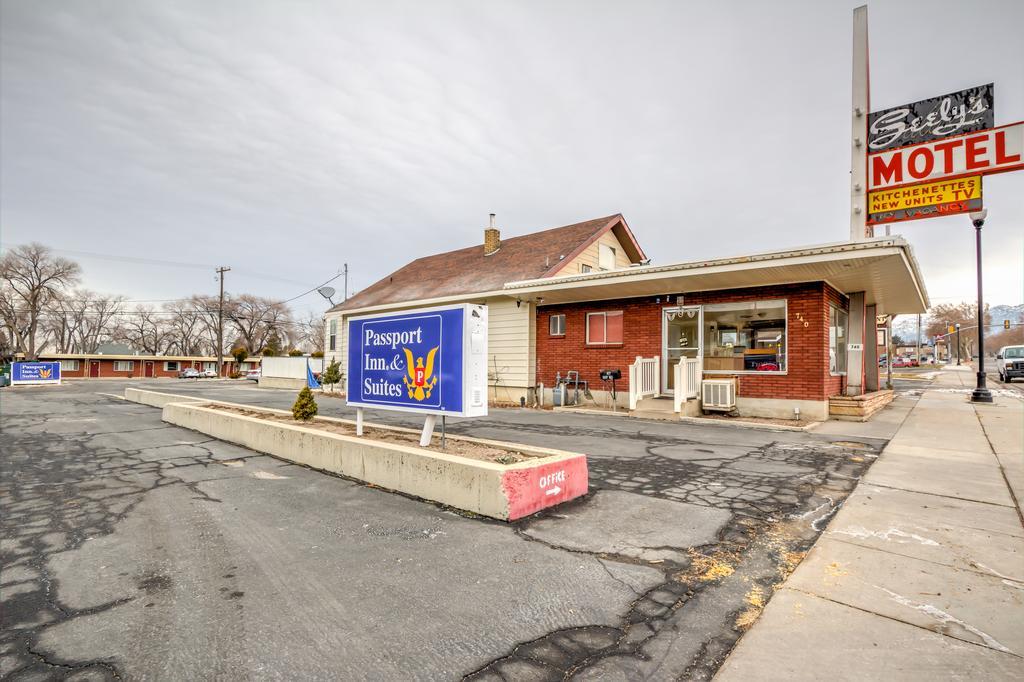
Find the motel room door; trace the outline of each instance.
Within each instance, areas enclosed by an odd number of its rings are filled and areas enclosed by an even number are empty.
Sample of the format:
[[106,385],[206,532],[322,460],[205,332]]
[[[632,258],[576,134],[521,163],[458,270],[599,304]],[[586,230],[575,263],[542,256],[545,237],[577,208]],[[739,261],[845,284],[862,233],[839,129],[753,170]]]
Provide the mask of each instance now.
[[89,378],[98,378],[100,375],[100,361],[89,361]]
[[663,309],[661,384],[664,394],[669,395],[674,392],[674,369],[681,357],[698,358],[702,356],[703,311],[701,306],[684,306]]
[[144,361],[144,377],[150,378],[154,377],[154,361]]

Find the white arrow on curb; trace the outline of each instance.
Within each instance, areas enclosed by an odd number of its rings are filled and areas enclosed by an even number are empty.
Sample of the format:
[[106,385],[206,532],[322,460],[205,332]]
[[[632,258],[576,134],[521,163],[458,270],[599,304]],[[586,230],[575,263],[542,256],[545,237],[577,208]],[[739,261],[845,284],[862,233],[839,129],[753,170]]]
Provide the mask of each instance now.
[[547,495],[555,495],[561,492],[561,488],[557,486],[556,487],[546,490],[545,493]]

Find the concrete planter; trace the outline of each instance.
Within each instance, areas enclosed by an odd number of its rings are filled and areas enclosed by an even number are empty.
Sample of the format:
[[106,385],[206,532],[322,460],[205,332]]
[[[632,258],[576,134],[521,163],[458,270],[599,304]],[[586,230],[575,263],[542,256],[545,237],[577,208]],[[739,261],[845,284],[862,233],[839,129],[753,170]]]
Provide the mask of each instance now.
[[894,398],[894,392],[890,390],[881,390],[856,396],[834,396],[829,398],[829,416],[833,419],[844,421],[855,421],[864,422],[891,402]]
[[[183,403],[180,399],[163,404],[163,420],[288,461],[348,477],[492,518],[514,520],[586,494],[588,489],[587,466],[585,455],[478,439],[449,436],[450,441],[475,442],[535,456],[528,461],[504,465],[364,438],[331,433],[295,424],[286,424],[209,408],[211,401]],[[408,433],[412,430],[368,424],[373,428]],[[316,421],[354,424],[347,420],[317,417]],[[285,411],[238,405],[246,408],[287,415]],[[156,402],[156,398],[147,398],[147,405]]]

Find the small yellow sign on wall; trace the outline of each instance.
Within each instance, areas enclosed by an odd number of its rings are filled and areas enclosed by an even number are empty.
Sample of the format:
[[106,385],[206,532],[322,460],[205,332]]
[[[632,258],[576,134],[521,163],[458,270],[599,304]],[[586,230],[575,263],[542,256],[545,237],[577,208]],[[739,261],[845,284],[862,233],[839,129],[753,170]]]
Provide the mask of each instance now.
[[955,201],[963,201],[982,198],[982,189],[981,176],[973,176],[960,179],[908,186],[890,190],[880,190],[869,194],[870,214],[949,203]]
[[870,192],[868,200],[869,208],[869,224],[892,222],[959,213],[979,209],[982,203],[982,176],[971,176],[957,179],[918,184],[891,189]]

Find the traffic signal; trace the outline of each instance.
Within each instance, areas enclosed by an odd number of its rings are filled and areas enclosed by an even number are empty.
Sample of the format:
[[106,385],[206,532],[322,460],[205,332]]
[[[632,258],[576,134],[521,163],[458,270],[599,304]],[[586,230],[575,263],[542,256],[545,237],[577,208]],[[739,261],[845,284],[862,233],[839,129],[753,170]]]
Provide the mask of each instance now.
[[1011,323],[1009,319],[1005,319],[1007,320],[1004,320],[1004,329],[1005,329],[1009,330],[1011,326]]
[[949,334],[955,333],[956,329],[957,328],[953,325],[949,325],[948,328],[948,333],[951,333]]

